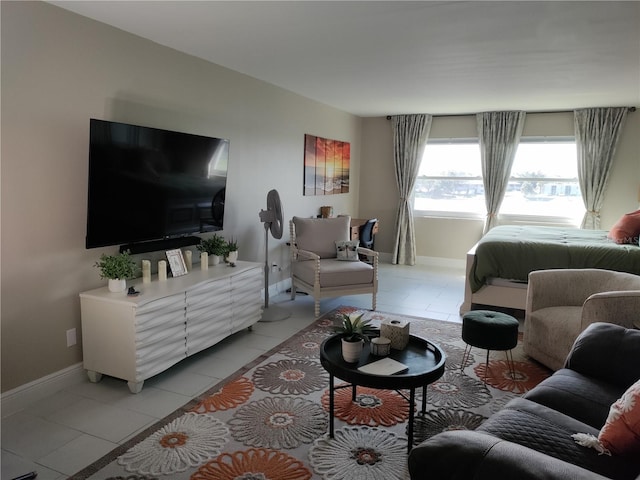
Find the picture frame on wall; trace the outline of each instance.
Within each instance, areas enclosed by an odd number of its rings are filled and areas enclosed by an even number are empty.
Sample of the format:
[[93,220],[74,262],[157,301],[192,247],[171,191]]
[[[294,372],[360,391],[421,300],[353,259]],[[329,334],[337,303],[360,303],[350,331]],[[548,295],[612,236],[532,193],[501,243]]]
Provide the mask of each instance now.
[[338,140],[329,139],[305,133],[304,166],[303,195],[307,196],[349,193],[349,183],[351,154],[350,143]]
[[167,258],[171,271],[173,277],[181,276],[187,274],[187,269],[181,249],[175,249],[166,251]]

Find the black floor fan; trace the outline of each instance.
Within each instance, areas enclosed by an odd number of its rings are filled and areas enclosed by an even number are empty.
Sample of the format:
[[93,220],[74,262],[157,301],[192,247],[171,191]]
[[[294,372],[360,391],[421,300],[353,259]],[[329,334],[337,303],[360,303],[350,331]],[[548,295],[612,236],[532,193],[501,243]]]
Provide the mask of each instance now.
[[270,271],[268,242],[269,230],[274,238],[278,239],[282,238],[283,230],[283,210],[277,190],[270,190],[267,195],[267,210],[260,210],[259,216],[264,225],[265,233],[265,259],[264,276],[265,284],[264,291],[265,299],[263,312],[261,321],[265,322],[278,321],[283,320],[289,317],[291,313],[279,307],[269,305],[269,275]]

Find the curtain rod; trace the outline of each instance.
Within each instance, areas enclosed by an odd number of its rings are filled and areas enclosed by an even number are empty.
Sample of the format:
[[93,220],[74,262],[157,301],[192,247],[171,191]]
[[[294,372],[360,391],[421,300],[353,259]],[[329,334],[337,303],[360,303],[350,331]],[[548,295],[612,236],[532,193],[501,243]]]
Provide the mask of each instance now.
[[[537,111],[525,112],[531,114],[536,114],[559,113],[571,113],[575,110],[558,110],[554,111]],[[467,116],[476,115],[476,113],[462,113],[460,114],[433,114],[432,117],[448,117]],[[636,108],[635,106],[627,107],[629,112],[635,112]],[[387,115],[385,119],[389,120],[393,117],[391,115]]]

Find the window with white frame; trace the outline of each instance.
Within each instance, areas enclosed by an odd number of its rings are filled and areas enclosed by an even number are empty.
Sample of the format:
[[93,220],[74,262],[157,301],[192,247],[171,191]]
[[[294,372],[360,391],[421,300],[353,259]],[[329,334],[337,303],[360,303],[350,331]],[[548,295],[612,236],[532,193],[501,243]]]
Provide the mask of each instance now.
[[500,215],[519,217],[525,216],[546,219],[562,219],[575,222],[581,218],[584,213],[584,208],[578,180],[576,143],[573,138],[529,138],[521,138],[512,168],[507,190],[500,209]]
[[[515,219],[534,219],[538,221],[553,219],[574,222],[581,218],[584,210],[577,178],[576,146],[573,138],[561,137],[551,137],[539,138],[527,137],[521,139],[514,161],[508,186],[500,211],[501,215]],[[427,144],[416,181],[413,200],[414,215],[470,217],[483,217],[486,213],[478,139],[432,140]]]
[[457,139],[448,141],[434,140],[428,142],[424,152],[414,190],[413,206],[415,214],[420,215],[478,217],[485,215],[484,187],[482,182],[480,154],[478,139]]

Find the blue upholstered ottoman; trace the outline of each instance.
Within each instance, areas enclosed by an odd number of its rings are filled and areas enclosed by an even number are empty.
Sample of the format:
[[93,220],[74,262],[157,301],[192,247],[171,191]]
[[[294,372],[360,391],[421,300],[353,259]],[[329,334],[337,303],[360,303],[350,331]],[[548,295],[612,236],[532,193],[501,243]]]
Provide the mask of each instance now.
[[463,368],[471,352],[471,348],[475,347],[487,350],[485,369],[485,379],[488,374],[488,364],[489,354],[491,350],[500,350],[505,352],[511,375],[514,376],[515,372],[512,353],[511,350],[517,345],[518,337],[518,329],[519,323],[513,316],[498,312],[486,310],[477,310],[468,312],[463,315],[462,338],[466,345],[461,368]]

